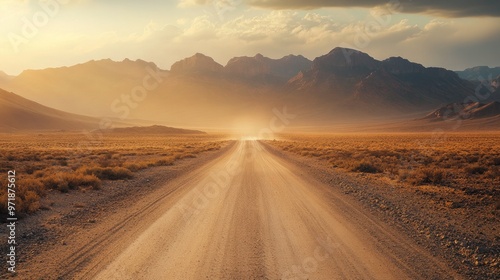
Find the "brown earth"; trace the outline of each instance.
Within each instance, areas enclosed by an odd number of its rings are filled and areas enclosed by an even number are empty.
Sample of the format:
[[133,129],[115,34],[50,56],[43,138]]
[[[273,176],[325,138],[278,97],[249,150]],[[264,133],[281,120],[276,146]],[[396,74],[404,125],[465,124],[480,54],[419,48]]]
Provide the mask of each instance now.
[[[100,194],[82,205],[73,204],[78,207],[75,211],[64,211],[64,218],[50,211],[28,218],[20,224],[20,235],[28,235],[29,227],[38,239],[24,238],[18,274],[20,279],[202,279],[346,279],[461,279],[460,275],[449,267],[449,263],[439,256],[435,257],[403,230],[377,217],[337,187],[331,187],[317,179],[307,168],[256,141],[241,141],[222,150],[194,160],[190,159],[174,167],[164,167],[146,170],[135,182],[127,182],[131,187],[113,195]],[[45,234],[40,234],[40,229],[44,229]]]

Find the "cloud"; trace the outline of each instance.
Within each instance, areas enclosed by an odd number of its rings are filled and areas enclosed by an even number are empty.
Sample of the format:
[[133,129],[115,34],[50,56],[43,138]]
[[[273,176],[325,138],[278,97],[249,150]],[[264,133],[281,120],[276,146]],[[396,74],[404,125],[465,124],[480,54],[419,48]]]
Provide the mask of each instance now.
[[[401,12],[406,13],[418,13],[442,16],[447,17],[470,17],[481,16],[500,17],[500,5],[498,5],[498,0],[476,0],[472,1],[466,0],[458,0],[454,1],[448,0],[362,0],[358,1],[340,0],[246,0],[246,3],[250,6],[273,9],[313,9],[327,7],[360,7],[371,8],[388,5]],[[196,2],[199,4],[204,4],[211,1],[195,0],[186,0],[182,1]]]
[[178,4],[178,7],[185,8],[187,8],[199,5],[203,5],[207,4],[211,2],[210,0],[180,0]]
[[186,37],[197,40],[201,41],[213,39],[217,37],[215,24],[211,20],[210,22],[209,16],[205,15],[203,16],[197,17],[193,19],[189,27],[183,31],[181,37]]
[[356,44],[356,39],[363,34],[362,25],[358,26],[349,25],[349,29],[342,32],[346,46],[356,48],[373,56],[378,59],[384,59],[391,56],[400,56],[427,66],[443,67],[454,70],[460,70],[472,66],[483,65],[496,66],[500,64],[497,54],[497,47],[500,43],[500,26],[494,24],[496,19],[489,18],[477,19],[469,18],[467,19],[434,19],[421,26],[411,24],[409,20],[402,20],[386,27],[378,32],[369,35],[366,44]]
[[219,32],[222,36],[237,38],[247,43],[266,40],[270,42],[281,43],[294,44],[315,43],[326,39],[335,32],[340,31],[341,27],[330,18],[314,13],[309,13],[302,15],[296,12],[288,11],[274,11],[260,16],[247,17],[241,16],[233,20],[228,21],[220,27]]

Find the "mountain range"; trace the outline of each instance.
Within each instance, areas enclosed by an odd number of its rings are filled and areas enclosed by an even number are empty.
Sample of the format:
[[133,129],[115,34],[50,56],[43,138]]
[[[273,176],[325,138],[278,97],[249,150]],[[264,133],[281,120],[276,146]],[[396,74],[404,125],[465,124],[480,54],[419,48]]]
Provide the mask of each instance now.
[[[288,82],[288,90],[292,92],[298,91],[308,95],[313,95],[317,101],[316,108],[341,110],[343,115],[348,115],[350,111],[358,115],[364,112],[363,117],[367,115],[378,116],[385,116],[429,110],[443,104],[462,100],[474,94],[474,84],[468,81],[463,80],[454,72],[441,68],[428,68],[400,57],[392,57],[382,61],[376,60],[365,53],[349,49],[335,48],[329,53],[314,60],[310,69],[300,73]],[[336,108],[331,104],[337,104]]]
[[330,52],[311,61],[301,55],[291,55],[278,59],[271,59],[258,54],[253,57],[234,57],[224,66],[207,56],[199,53],[174,63],[169,70],[161,69],[153,63],[140,60],[113,61],[108,59],[88,62],[72,66],[37,70],[27,70],[15,77],[0,74],[0,88],[16,93],[26,98],[53,108],[82,115],[116,118],[122,121],[130,119],[145,119],[174,126],[222,128],[255,127],[267,127],[278,111],[286,110],[295,116],[292,126],[323,125],[371,119],[389,120],[422,117],[435,109],[449,104],[473,101],[483,103],[498,101],[498,80],[490,82],[492,87],[477,93],[478,82],[460,77],[473,77],[472,73],[484,74],[483,68],[456,73],[442,68],[426,67],[399,57],[391,57],[380,61],[363,52],[342,48],[335,48]]
[[200,53],[198,53],[191,57],[186,58],[173,64],[170,71],[174,74],[190,74],[213,75],[221,77],[244,79],[253,80],[261,82],[266,81],[277,81],[286,82],[300,71],[307,69],[311,66],[312,62],[304,57],[291,55],[278,59],[271,59],[258,54],[253,57],[236,57],[229,60],[226,66],[222,66],[211,58]]
[[487,66],[476,66],[478,67],[474,67],[466,69],[462,71],[456,71],[456,72],[461,78],[472,81],[478,81],[490,79],[498,79],[499,76],[500,78],[500,67],[495,67],[491,68]]

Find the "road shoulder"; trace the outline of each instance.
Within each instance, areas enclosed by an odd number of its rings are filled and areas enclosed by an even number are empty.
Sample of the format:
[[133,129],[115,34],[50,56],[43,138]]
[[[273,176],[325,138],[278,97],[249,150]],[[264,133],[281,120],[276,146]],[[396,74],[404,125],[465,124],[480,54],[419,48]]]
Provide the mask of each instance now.
[[[461,223],[454,223],[454,216],[442,212],[427,201],[421,194],[405,190],[402,186],[398,186],[383,180],[356,173],[349,173],[327,167],[321,162],[313,158],[308,158],[284,151],[263,142],[265,148],[280,159],[297,167],[298,172],[304,172],[329,188],[331,200],[341,200],[353,205],[357,205],[361,212],[367,213],[409,239],[445,265],[460,274],[472,279],[494,279],[499,276],[494,267],[487,267],[475,266],[457,252],[462,247],[469,248],[487,245],[483,244],[474,244],[472,237],[462,234],[459,228]],[[459,221],[464,218],[455,218]]]

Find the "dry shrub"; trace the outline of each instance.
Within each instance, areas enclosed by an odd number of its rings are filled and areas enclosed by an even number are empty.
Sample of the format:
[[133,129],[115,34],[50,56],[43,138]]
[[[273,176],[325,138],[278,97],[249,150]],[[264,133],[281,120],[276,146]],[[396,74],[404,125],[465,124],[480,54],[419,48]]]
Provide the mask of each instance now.
[[488,171],[484,173],[484,176],[489,179],[496,179],[500,178],[500,167],[496,166],[492,166]]
[[69,188],[68,183],[65,179],[63,175],[63,173],[54,173],[45,176],[41,179],[44,185],[47,189],[51,189],[58,190],[62,192],[68,192]]
[[484,174],[487,170],[488,172],[488,168],[484,166],[478,165],[480,164],[474,164],[476,165],[467,166],[465,169],[466,173],[469,175],[477,175]]
[[470,155],[467,157],[466,158],[467,163],[474,163],[479,161],[479,157],[474,155]]
[[65,179],[67,182],[69,189],[77,189],[80,187],[92,187],[92,189],[96,190],[100,189],[101,184],[101,180],[97,177],[94,175],[87,175],[79,173],[73,173],[69,174],[64,174]]
[[46,189],[44,185],[41,181],[40,179],[32,178],[20,178],[17,183],[17,185],[20,189],[24,189],[33,191],[38,195],[42,197],[46,195]]
[[27,174],[32,174],[36,171],[43,169],[43,166],[39,165],[31,164],[26,164],[24,168],[24,170],[26,173]]
[[37,211],[40,207],[40,196],[33,191],[19,191],[16,195],[16,210],[22,213],[32,213]]
[[[72,173],[58,172],[50,173],[50,171],[38,173],[39,177],[20,177],[16,183],[16,210],[20,213],[32,213],[37,211],[40,207],[40,199],[46,195],[47,189],[54,189],[62,192],[66,192],[70,189],[76,189],[80,187],[91,187],[94,189],[99,189],[101,182],[95,175],[86,175],[79,173]],[[0,212],[6,213],[7,206],[7,193],[5,190],[0,192]]]
[[112,154],[108,153],[107,153],[96,160],[99,166],[106,167],[116,166],[115,165],[114,161],[112,158]]
[[366,173],[378,173],[382,172],[381,169],[374,165],[370,163],[366,162],[362,162],[355,164],[355,165],[352,169],[352,171]]
[[446,177],[446,172],[440,169],[432,168],[423,168],[416,171],[411,175],[413,175],[408,181],[413,184],[416,185],[430,184],[437,185],[443,185],[445,182],[447,175]]
[[174,159],[170,157],[167,158],[158,160],[155,162],[155,166],[170,166],[174,164],[175,159]]
[[8,185],[7,176],[0,176],[0,185],[4,187],[0,188],[0,212],[3,216],[3,214],[7,214],[7,203],[8,199],[7,192],[7,188],[6,186]]
[[7,214],[8,210],[8,195],[6,191],[0,191],[0,214]]
[[77,189],[80,187],[91,187],[94,189],[99,189],[101,185],[101,181],[95,175],[89,174],[84,174],[76,172],[68,173],[59,172],[46,176],[41,179],[45,187],[45,188],[58,190],[62,192],[66,192],[71,189]]
[[129,179],[133,178],[133,174],[129,169],[122,167],[84,167],[79,170],[79,171],[87,175],[94,175],[98,178],[102,180],[116,180]]
[[21,213],[32,213],[37,211],[40,207],[40,198],[46,195],[46,191],[45,187],[39,179],[27,178],[19,178],[16,185],[17,186],[16,193],[16,209]]

